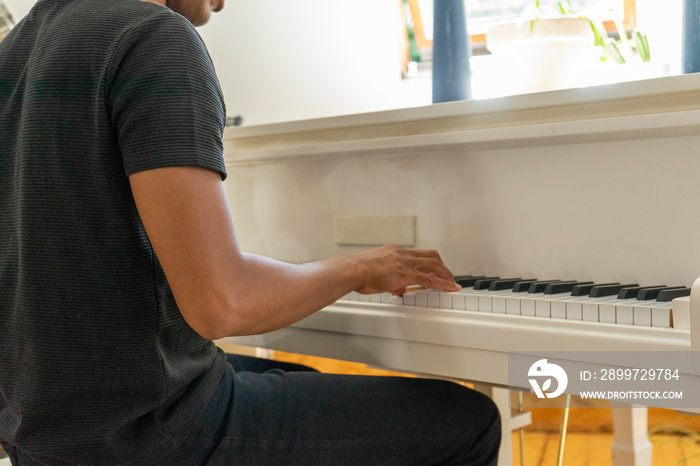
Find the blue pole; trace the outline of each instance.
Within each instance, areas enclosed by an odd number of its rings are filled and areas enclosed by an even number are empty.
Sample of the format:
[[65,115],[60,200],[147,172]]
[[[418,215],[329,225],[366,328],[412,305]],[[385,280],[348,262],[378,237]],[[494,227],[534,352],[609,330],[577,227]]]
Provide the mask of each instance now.
[[700,0],[683,0],[683,7],[682,44],[682,73],[691,73],[700,72]]
[[471,74],[469,65],[470,51],[469,37],[467,33],[464,0],[434,0],[433,59],[433,103],[471,99]]

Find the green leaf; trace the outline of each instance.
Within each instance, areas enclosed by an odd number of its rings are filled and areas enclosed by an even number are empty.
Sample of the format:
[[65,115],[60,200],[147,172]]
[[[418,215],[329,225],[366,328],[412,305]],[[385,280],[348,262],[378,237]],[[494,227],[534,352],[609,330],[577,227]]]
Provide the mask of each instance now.
[[640,57],[643,62],[650,62],[650,52],[647,35],[638,30],[634,30],[634,37]]
[[557,0],[557,4],[560,14],[565,15],[571,14],[572,13],[571,8],[571,4],[570,0]]
[[589,18],[589,22],[594,35],[594,45],[603,47],[605,46],[605,42],[609,37],[602,22],[595,20]]
[[610,55],[617,63],[622,64],[627,63],[623,56],[616,41],[612,38],[608,38],[605,43],[606,52],[610,54]]

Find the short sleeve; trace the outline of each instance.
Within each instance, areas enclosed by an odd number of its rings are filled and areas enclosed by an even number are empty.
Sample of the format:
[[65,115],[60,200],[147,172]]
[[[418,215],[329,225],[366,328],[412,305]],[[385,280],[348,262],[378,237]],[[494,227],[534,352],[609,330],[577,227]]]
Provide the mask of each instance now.
[[193,166],[210,169],[220,173],[223,180],[226,176],[222,140],[226,112],[222,93],[211,59],[201,38],[186,19],[168,10],[159,12],[144,19],[127,31],[116,48],[106,75],[105,87],[107,107],[121,153],[127,176],[138,172],[157,168],[179,166]]

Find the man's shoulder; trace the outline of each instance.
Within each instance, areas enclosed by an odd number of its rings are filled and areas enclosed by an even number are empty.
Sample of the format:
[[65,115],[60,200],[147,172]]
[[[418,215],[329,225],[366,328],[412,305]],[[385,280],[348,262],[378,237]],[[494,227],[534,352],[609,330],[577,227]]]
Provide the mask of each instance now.
[[66,5],[65,15],[60,19],[81,18],[86,27],[98,28],[106,32],[111,30],[116,31],[131,29],[140,25],[146,25],[146,27],[154,27],[157,23],[162,23],[178,25],[189,29],[191,26],[187,20],[167,7],[146,0],[71,0]]

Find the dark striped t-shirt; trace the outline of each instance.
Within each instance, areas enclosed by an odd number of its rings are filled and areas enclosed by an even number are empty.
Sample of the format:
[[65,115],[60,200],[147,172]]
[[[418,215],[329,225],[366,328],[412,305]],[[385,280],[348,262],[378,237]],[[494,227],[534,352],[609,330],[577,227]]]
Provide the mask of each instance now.
[[215,346],[195,333],[183,320],[136,210],[127,176],[135,172],[169,166],[195,166],[215,170],[225,177],[221,140],[225,117],[223,98],[212,64],[201,38],[185,19],[162,6],[139,0],[41,0],[0,45],[0,438],[50,464],[148,464],[166,455],[189,431],[220,379],[225,359]]

